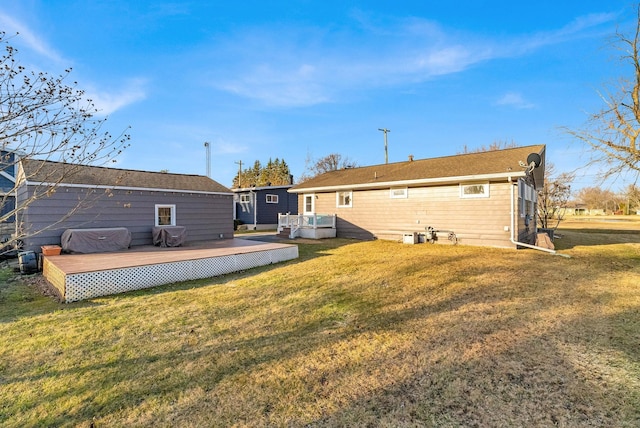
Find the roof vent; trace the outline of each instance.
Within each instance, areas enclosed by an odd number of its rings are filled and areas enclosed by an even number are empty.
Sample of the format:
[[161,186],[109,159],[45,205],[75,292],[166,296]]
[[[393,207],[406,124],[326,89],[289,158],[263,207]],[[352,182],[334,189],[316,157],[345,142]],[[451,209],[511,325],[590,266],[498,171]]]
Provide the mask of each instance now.
[[413,162],[414,158],[414,157],[411,153],[408,157],[408,161],[411,162]]

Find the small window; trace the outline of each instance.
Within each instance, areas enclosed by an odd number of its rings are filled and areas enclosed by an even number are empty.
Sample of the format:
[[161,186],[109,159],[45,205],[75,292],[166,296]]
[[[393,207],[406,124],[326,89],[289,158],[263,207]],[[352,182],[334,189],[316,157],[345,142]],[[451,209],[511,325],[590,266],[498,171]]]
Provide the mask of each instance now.
[[270,203],[277,204],[279,199],[278,196],[279,195],[270,194],[266,194],[266,203]]
[[489,183],[481,183],[479,184],[472,184],[460,185],[460,198],[489,198]]
[[304,214],[310,214],[314,213],[314,195],[312,194],[307,194],[305,195],[304,196]]
[[337,192],[336,195],[336,203],[337,207],[352,207],[352,193],[351,191],[348,191],[344,192]]
[[250,194],[246,193],[248,194],[241,194],[240,197],[240,202],[243,203],[250,203],[251,201]]
[[391,188],[390,191],[390,198],[407,198],[408,196],[408,189],[406,188]]
[[155,226],[176,226],[176,209],[175,205],[155,205]]

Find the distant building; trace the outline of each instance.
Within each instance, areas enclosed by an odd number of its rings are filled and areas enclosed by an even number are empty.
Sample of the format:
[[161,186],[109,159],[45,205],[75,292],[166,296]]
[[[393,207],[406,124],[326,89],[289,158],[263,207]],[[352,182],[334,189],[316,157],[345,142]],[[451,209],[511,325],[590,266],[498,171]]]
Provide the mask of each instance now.
[[278,214],[298,214],[298,196],[287,191],[294,185],[283,185],[281,186],[269,186],[232,189],[234,196],[234,218],[242,225],[246,225],[247,229],[252,230],[275,230],[278,225]]

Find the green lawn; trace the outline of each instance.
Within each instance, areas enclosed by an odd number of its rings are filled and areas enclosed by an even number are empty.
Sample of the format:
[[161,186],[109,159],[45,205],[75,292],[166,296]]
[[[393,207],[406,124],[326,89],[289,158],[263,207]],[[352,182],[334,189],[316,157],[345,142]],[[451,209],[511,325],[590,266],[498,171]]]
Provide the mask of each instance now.
[[230,275],[64,305],[40,294],[35,281],[11,281],[6,270],[0,280],[0,427],[49,426],[349,426],[640,426],[640,228],[620,233],[575,228],[561,230],[556,245],[569,259],[531,250],[512,250],[428,244],[412,245],[383,241],[363,242],[347,240],[299,241],[300,259]]

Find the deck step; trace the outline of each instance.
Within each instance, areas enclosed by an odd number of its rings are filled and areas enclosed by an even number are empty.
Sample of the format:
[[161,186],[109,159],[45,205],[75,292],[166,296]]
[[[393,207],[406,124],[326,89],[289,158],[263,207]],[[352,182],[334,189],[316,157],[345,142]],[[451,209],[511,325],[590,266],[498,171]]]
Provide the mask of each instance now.
[[290,235],[291,229],[292,228],[285,227],[276,235],[279,236],[279,237],[288,239]]

